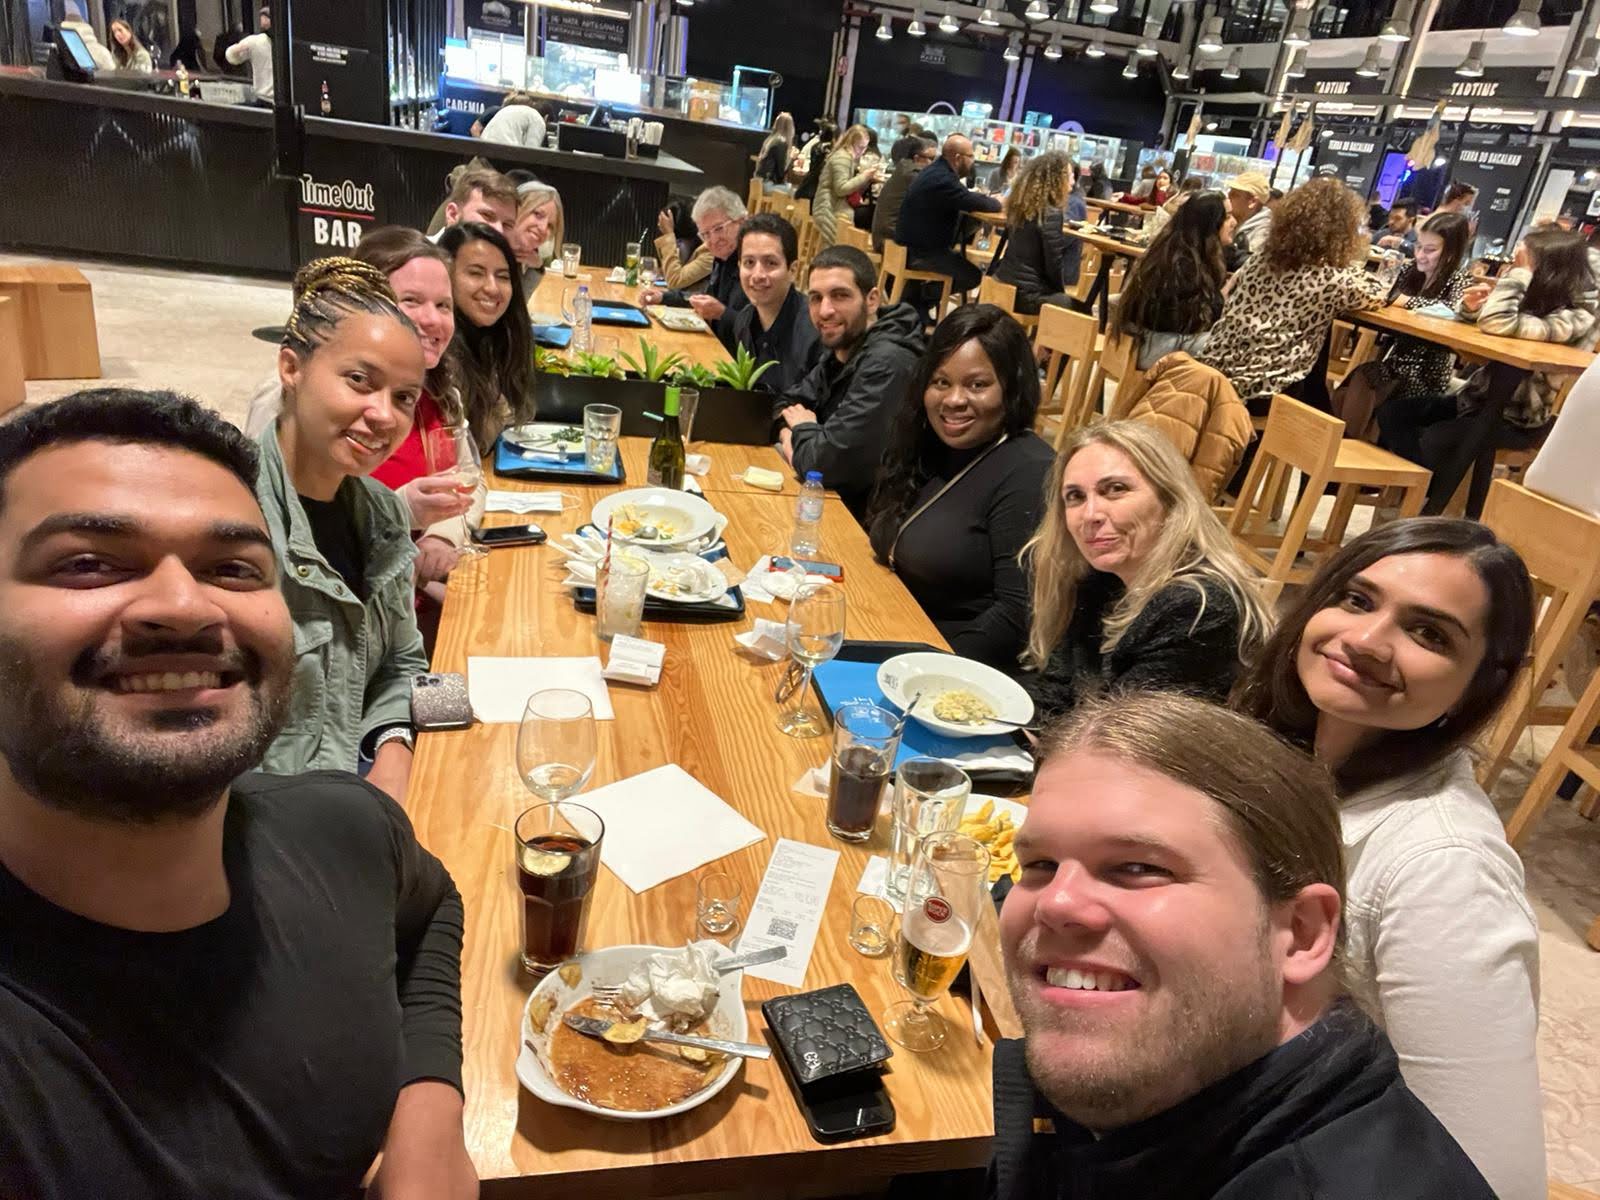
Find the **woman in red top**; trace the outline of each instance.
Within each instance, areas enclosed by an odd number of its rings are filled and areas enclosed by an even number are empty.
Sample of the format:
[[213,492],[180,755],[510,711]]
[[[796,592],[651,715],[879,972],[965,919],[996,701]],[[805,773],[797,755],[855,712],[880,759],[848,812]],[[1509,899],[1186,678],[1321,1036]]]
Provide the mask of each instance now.
[[398,492],[411,508],[413,529],[423,531],[418,541],[417,586],[444,579],[457,562],[462,527],[458,518],[470,508],[474,497],[462,495],[450,477],[430,475],[423,446],[425,431],[464,420],[455,386],[451,346],[455,328],[450,255],[413,228],[389,226],[366,233],[351,256],[384,271],[402,309],[417,327],[427,370],[425,389],[416,407],[411,432],[389,458],[371,473],[373,477]]

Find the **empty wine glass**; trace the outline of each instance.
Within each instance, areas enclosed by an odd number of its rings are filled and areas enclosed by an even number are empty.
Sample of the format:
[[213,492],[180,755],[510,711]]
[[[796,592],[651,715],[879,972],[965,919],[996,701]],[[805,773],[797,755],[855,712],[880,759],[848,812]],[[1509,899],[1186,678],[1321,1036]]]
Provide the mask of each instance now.
[[845,632],[846,604],[844,589],[834,583],[802,586],[789,606],[786,633],[793,662],[780,685],[776,698],[780,704],[793,700],[793,706],[781,711],[778,722],[780,730],[793,737],[815,737],[826,732],[825,716],[810,698],[810,682],[814,668],[833,659],[841,647]]
[[[459,490],[474,497],[476,508],[476,493],[483,479],[482,460],[469,426],[465,424],[439,426],[425,431],[423,437],[423,447],[428,468],[431,474],[452,474]],[[468,510],[461,518],[464,537],[460,553],[470,557],[487,553],[486,549],[474,541]]]
[[519,775],[532,794],[548,803],[564,800],[582,791],[593,774],[597,755],[595,720],[589,698],[582,692],[566,689],[549,689],[533,693],[527,702],[518,733],[516,756]]

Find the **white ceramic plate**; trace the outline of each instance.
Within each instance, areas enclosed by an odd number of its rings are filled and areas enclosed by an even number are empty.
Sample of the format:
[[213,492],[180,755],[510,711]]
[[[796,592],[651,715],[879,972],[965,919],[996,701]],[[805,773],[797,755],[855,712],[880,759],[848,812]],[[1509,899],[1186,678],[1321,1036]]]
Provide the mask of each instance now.
[[[730,590],[727,579],[714,565],[693,554],[677,553],[652,553],[645,557],[651,569],[647,595],[665,601],[675,603],[706,603],[718,600]],[[678,590],[669,590],[668,583],[676,585]]]
[[664,327],[672,331],[691,332],[709,332],[709,325],[690,308],[679,308],[663,305],[652,305],[645,310]]
[[[541,422],[519,425],[505,429],[502,436],[513,447],[523,451],[567,458],[582,456],[585,451],[581,427],[552,422]],[[558,432],[576,430],[579,435],[576,440],[559,441],[554,437]]]
[[[603,533],[615,515],[620,527],[612,527],[618,540],[645,547],[665,549],[683,545],[713,531],[718,514],[706,500],[693,494],[656,487],[630,489],[606,496],[593,507],[591,521]],[[639,530],[626,528],[625,522],[635,520],[664,529],[669,536],[650,538],[639,536]]]
[[[723,1090],[738,1072],[743,1059],[732,1056],[705,1088],[675,1105],[646,1112],[623,1111],[603,1108],[568,1094],[555,1083],[546,1060],[548,1041],[560,1016],[591,994],[594,984],[621,984],[639,960],[674,948],[642,945],[625,945],[584,953],[575,960],[584,970],[577,986],[568,986],[553,970],[531,992],[528,1003],[547,994],[557,1001],[546,1031],[534,1031],[526,1007],[521,1022],[520,1050],[514,1070],[521,1085],[546,1102],[617,1120],[649,1120],[683,1113],[701,1105]],[[708,1021],[712,1036],[741,1041],[748,1041],[748,1020],[742,998],[743,973],[738,971],[719,977],[720,997]],[[530,1041],[540,1050],[536,1053],[527,1047]]]
[[[895,656],[880,665],[875,678],[882,693],[901,710],[922,693],[911,718],[930,728],[953,737],[991,736],[1015,732],[1013,722],[1022,724],[1031,720],[1035,709],[1031,698],[1020,685],[999,671],[981,663],[947,654],[923,652]],[[953,690],[965,690],[988,702],[1003,725],[991,721],[969,724],[958,724],[933,716],[933,706],[941,693]]]

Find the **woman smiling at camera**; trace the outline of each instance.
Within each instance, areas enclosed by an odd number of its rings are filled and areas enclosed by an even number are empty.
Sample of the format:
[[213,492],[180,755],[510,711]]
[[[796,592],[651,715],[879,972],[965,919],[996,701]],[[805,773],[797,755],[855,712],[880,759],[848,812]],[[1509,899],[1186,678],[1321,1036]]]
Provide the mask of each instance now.
[[1240,684],[1237,706],[1308,749],[1333,771],[1342,793],[1341,818],[1348,872],[1346,924],[1351,993],[1387,1029],[1407,1084],[1448,1129],[1503,1200],[1535,1200],[1545,1195],[1546,1171],[1537,1060],[1538,929],[1524,893],[1523,866],[1505,840],[1498,815],[1476,781],[1467,748],[1504,703],[1530,643],[1533,606],[1532,586],[1521,559],[1483,525],[1440,517],[1391,522],[1349,543],[1319,569]]
[[1034,696],[1040,721],[1066,712],[1082,697],[1113,689],[1174,690],[1220,700],[1228,694],[1240,669],[1264,637],[1270,621],[1251,574],[1196,485],[1191,468],[1161,432],[1132,420],[1095,423],[1074,431],[1059,452],[1048,480],[1044,521],[1021,553],[1032,574],[1033,614],[1024,662],[1037,673],[1022,680]]
[[894,569],[957,653],[1014,673],[1028,626],[1028,587],[1016,555],[1038,524],[1052,451],[1031,429],[1041,396],[1031,346],[1019,323],[996,306],[984,304],[958,307],[940,324],[913,375],[892,435],[866,522],[875,554]]
[[507,426],[533,420],[532,377],[532,338],[518,262],[509,242],[496,230],[475,222],[462,222],[444,230],[437,244],[453,257],[452,280],[463,413],[481,453],[488,456],[499,433]]
[[370,782],[403,801],[411,765],[410,681],[428,668],[412,605],[414,549],[407,506],[397,494],[367,477],[407,437],[425,380],[424,356],[417,332],[380,269],[343,257],[310,262],[295,278],[295,302],[277,359],[283,402],[275,423],[262,434],[257,492],[281,563],[282,588],[295,624],[296,663],[287,722],[263,759],[263,770],[286,775],[316,769],[356,770],[362,758],[371,759]]

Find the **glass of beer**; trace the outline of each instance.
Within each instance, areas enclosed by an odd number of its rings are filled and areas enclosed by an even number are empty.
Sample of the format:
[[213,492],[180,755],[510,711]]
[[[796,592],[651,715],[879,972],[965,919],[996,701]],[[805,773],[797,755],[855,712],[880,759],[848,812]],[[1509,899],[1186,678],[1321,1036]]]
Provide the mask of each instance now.
[[892,773],[903,725],[898,715],[870,702],[853,701],[840,705],[834,715],[834,743],[830,767],[826,824],[831,834],[848,842],[863,842],[870,839],[880,806],[881,794]]
[[990,903],[987,882],[990,855],[982,844],[961,833],[936,833],[923,838],[915,856],[896,942],[893,970],[896,981],[910,993],[912,1000],[895,1005],[885,1014],[884,1030],[897,1044],[916,1052],[932,1051],[942,1045],[947,1034],[944,1019],[929,1009],[947,990],[965,964],[983,904]]
[[540,976],[570,960],[581,948],[589,900],[598,874],[604,829],[603,820],[589,808],[565,801],[538,805],[523,812],[516,823],[518,885],[523,897],[523,940],[520,957],[524,970]]

